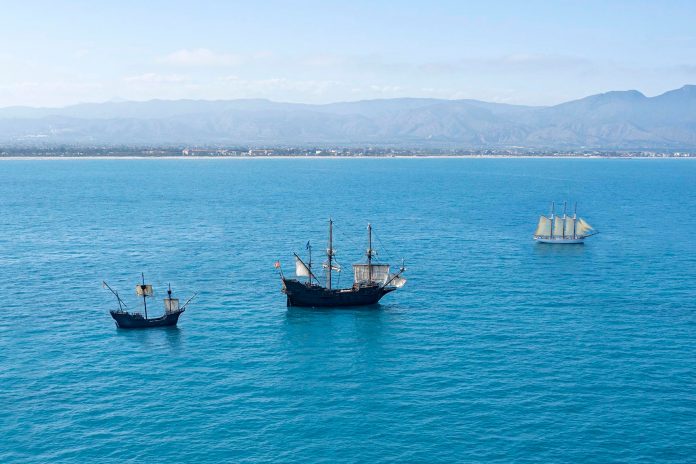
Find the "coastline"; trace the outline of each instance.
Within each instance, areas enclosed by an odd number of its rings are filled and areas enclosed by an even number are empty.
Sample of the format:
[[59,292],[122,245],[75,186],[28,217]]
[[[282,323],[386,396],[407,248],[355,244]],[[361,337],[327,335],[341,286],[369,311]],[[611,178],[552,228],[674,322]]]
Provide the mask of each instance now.
[[308,156],[290,155],[284,156],[280,155],[260,156],[143,156],[139,155],[129,156],[110,156],[105,156],[1,156],[0,161],[49,161],[64,160],[68,161],[83,160],[205,160],[250,160],[267,159],[271,160],[288,159],[319,159],[323,160],[330,159],[621,159],[625,160],[638,159],[696,159],[696,157],[680,156],[617,156],[595,155],[467,155],[407,155],[343,156]]

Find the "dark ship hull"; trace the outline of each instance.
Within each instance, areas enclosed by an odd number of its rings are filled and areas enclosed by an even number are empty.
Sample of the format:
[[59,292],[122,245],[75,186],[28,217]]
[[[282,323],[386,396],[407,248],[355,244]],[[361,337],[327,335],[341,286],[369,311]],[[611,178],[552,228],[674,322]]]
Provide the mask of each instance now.
[[184,311],[165,314],[159,317],[146,319],[142,315],[119,311],[110,311],[111,316],[115,321],[118,328],[129,329],[134,329],[160,327],[173,326],[177,324],[179,317]]
[[282,291],[287,295],[287,306],[310,307],[345,307],[364,306],[377,304],[382,297],[396,289],[393,287],[383,287],[378,285],[362,286],[345,289],[329,289],[316,285],[307,284],[294,279],[283,279],[283,287]]

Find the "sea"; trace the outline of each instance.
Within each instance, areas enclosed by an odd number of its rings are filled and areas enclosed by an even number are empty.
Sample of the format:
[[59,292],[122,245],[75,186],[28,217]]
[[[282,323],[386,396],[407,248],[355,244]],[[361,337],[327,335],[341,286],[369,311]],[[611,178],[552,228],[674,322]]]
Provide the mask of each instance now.
[[[441,462],[644,463],[696,461],[696,160],[660,159],[208,159],[0,160],[0,463],[163,462],[437,463]],[[373,224],[378,261],[406,268],[407,284],[374,307],[339,309],[287,308],[275,262],[279,261],[286,276],[294,273],[293,251],[305,257],[309,240],[317,264],[326,249],[329,217],[335,221],[334,246],[342,272],[333,277],[338,286],[351,286],[351,264],[365,259],[368,223]],[[132,310],[142,309],[134,289],[142,276],[156,288],[148,313],[161,315],[168,283],[182,302],[198,292],[174,329],[118,330],[108,312],[118,306],[102,280],[116,290]],[[562,212],[564,201],[599,232],[583,245],[542,245],[532,239],[539,215],[548,213],[552,200]]]

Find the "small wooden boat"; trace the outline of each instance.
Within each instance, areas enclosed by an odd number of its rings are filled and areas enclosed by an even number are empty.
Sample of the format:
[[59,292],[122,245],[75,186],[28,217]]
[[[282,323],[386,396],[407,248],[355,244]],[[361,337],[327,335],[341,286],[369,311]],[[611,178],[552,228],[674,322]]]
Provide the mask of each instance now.
[[181,314],[185,311],[187,306],[193,299],[197,295],[195,294],[180,307],[178,299],[172,298],[172,294],[171,285],[169,285],[167,293],[168,297],[164,299],[165,311],[163,315],[152,318],[148,318],[147,307],[147,298],[154,296],[153,286],[145,283],[144,274],[142,274],[142,284],[136,285],[136,294],[143,298],[144,315],[138,312],[129,312],[125,303],[120,297],[118,293],[114,290],[104,281],[103,286],[111,291],[116,298],[119,306],[118,310],[111,310],[110,313],[118,328],[129,329],[175,326]]

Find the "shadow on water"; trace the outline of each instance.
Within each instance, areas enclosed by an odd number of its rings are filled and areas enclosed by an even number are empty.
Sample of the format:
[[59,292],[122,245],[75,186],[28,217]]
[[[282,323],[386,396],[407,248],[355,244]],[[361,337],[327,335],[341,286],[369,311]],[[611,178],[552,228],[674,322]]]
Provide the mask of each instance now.
[[334,314],[338,315],[351,314],[371,314],[384,313],[385,307],[378,303],[377,304],[365,306],[325,308],[304,307],[290,306],[287,308],[286,315],[286,319],[303,319],[308,316],[323,315],[329,315]]
[[367,341],[379,341],[383,330],[385,321],[385,307],[378,304],[363,307],[325,308],[311,308],[289,307],[286,313],[286,321],[284,325],[288,339],[304,340],[310,337],[314,339],[323,339],[329,344],[332,339],[349,337]]
[[556,244],[534,243],[533,246],[533,251],[536,256],[564,256],[568,257],[575,256],[579,256],[585,253],[586,244]]
[[157,327],[145,329],[126,329],[116,328],[116,335],[122,339],[134,342],[141,345],[146,348],[152,348],[153,349],[165,346],[170,350],[175,351],[180,348],[182,335],[182,330],[177,326],[169,327]]

